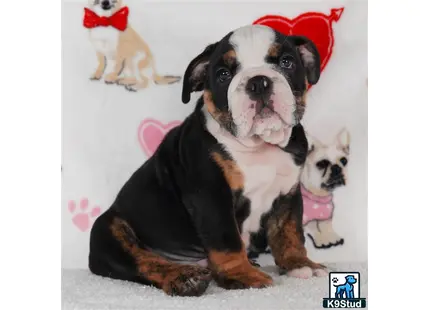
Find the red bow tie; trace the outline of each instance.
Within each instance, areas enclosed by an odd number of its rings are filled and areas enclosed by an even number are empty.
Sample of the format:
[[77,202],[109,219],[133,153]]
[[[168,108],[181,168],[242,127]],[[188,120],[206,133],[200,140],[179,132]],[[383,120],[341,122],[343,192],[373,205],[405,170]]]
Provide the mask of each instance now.
[[127,20],[129,12],[128,7],[124,7],[118,11],[114,14],[109,17],[102,16],[102,18],[88,8],[84,8],[85,13],[83,23],[84,27],[88,28],[92,28],[102,26],[106,27],[109,26],[115,27],[117,29],[123,31],[127,28]]

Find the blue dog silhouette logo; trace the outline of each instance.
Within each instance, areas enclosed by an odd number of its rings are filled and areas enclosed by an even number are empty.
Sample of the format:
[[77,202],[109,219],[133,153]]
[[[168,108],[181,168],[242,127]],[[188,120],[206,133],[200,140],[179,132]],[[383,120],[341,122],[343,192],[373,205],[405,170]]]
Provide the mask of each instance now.
[[360,296],[360,272],[330,272],[329,277],[329,298],[323,298],[323,308],[366,308],[366,299]]
[[[357,280],[353,275],[349,275],[345,277],[345,283],[340,285],[333,284],[336,288],[335,294],[335,298],[346,298],[350,299],[351,298],[355,298],[354,295],[354,284],[358,283],[357,282]],[[333,278],[334,283],[338,282],[338,278]]]

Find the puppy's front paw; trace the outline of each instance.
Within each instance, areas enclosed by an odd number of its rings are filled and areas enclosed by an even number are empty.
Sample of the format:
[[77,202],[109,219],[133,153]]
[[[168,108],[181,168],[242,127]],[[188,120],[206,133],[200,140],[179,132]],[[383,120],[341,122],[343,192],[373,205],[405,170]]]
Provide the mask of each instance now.
[[313,272],[313,276],[318,277],[324,277],[328,276],[328,273],[326,269],[314,269]]
[[[306,257],[290,257],[283,265],[280,270],[287,270],[287,275],[293,277],[305,279],[311,278],[313,276],[320,277],[328,275],[326,268],[324,265],[312,261]],[[283,273],[285,272],[280,272]]]
[[118,85],[129,86],[133,85],[137,83],[137,79],[133,77],[123,77],[125,78],[121,78],[117,80],[117,83]]
[[215,275],[214,278],[220,287],[227,289],[236,289],[259,288],[264,288],[272,285],[273,281],[271,277],[263,272],[254,267],[250,267],[247,271],[243,271],[238,273],[220,274]]
[[315,248],[320,249],[326,249],[340,245],[344,244],[344,239],[339,236],[335,233],[314,233],[312,234],[308,233],[307,235],[311,240]]
[[304,279],[308,279],[312,277],[312,276],[319,277],[324,277],[328,275],[328,273],[325,269],[319,268],[313,269],[309,267],[305,266],[306,267],[297,268],[287,272],[287,275],[291,277],[299,278]]
[[112,73],[108,74],[105,78],[105,83],[110,84],[111,84],[115,83],[118,79],[118,75],[115,73]]
[[93,81],[100,80],[103,74],[102,72],[96,71],[95,73],[90,76],[90,80],[95,80]]
[[339,236],[338,234],[333,231],[334,232],[332,232],[328,234],[327,235],[324,241],[325,241],[325,244],[330,244],[333,246],[341,245],[344,243],[344,239]]
[[177,296],[201,296],[206,290],[212,278],[211,275],[210,270],[199,266],[194,266],[184,265],[174,270],[169,274],[168,274],[162,288],[168,295]]
[[313,273],[311,268],[306,266],[303,267],[294,269],[287,272],[287,275],[291,277],[306,279],[311,278]]

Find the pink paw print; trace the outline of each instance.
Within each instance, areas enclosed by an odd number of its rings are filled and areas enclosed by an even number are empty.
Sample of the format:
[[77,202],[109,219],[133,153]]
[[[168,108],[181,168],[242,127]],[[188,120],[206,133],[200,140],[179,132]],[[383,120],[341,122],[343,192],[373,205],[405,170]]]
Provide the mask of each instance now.
[[98,206],[91,208],[91,210],[88,209],[89,203],[87,198],[83,198],[80,202],[79,206],[79,210],[77,210],[77,206],[75,201],[71,200],[68,204],[68,208],[69,212],[73,215],[72,220],[73,224],[81,231],[83,232],[87,231],[90,227],[90,219],[95,218],[100,215],[102,209]]

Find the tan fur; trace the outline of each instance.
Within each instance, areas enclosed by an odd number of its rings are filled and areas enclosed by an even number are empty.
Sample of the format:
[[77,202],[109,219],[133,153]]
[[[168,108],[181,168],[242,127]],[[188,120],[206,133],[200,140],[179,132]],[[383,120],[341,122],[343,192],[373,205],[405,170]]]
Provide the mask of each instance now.
[[232,117],[231,113],[221,111],[216,107],[214,101],[213,103],[212,93],[208,90],[204,90],[203,99],[208,111],[212,116],[215,119],[221,124],[225,125],[226,127],[234,123]]
[[[112,72],[108,73],[105,77],[105,83],[118,83],[119,85],[123,85],[129,90],[137,91],[136,90],[147,88],[150,79],[144,75],[142,71],[147,68],[152,68],[152,80],[157,84],[162,85],[176,83],[182,78],[178,76],[161,76],[156,72],[154,57],[148,45],[132,27],[129,23],[124,31],[119,31],[119,36],[115,58],[115,67]],[[106,56],[99,52],[97,52],[98,66],[95,72],[90,78],[94,80],[99,80],[103,75],[106,64]],[[135,72],[135,68],[133,66],[133,58],[138,52],[143,52],[146,56],[138,62],[138,72]],[[133,77],[118,78],[124,65],[133,75]],[[116,3],[112,13],[113,14],[123,7],[122,0],[116,1]],[[141,81],[136,80],[136,74],[139,74]]]
[[313,269],[324,269],[326,266],[314,262],[308,258],[306,249],[303,243],[301,242],[299,234],[296,227],[296,221],[289,216],[289,213],[286,209],[283,213],[277,216],[272,216],[268,222],[268,233],[267,233],[269,245],[271,249],[276,265],[283,269],[290,271],[304,267],[309,267]]
[[180,264],[169,261],[158,255],[139,247],[133,240],[135,237],[133,230],[125,220],[118,218],[114,218],[110,228],[112,235],[121,245],[123,249],[133,257],[137,266],[136,275],[142,275],[164,291],[170,295],[177,294],[181,292],[186,292],[188,288],[187,279],[207,281],[210,277],[210,273],[207,269],[196,265],[190,265]]
[[236,54],[235,50],[230,50],[223,55],[223,59],[226,65],[229,67],[235,62],[236,58]]
[[276,57],[279,56],[279,52],[281,48],[281,45],[278,43],[273,43],[268,52],[268,56],[272,57]]
[[269,286],[273,284],[273,281],[270,276],[264,273],[255,267],[251,265],[245,251],[243,246],[240,252],[227,252],[213,251],[209,252],[210,268],[215,272],[214,280],[222,287],[231,289],[235,287],[240,288],[259,288]]
[[242,173],[239,168],[234,161],[222,158],[224,157],[219,153],[213,152],[212,156],[215,161],[223,171],[225,177],[228,183],[232,190],[239,190],[243,189],[244,185],[244,177]]

